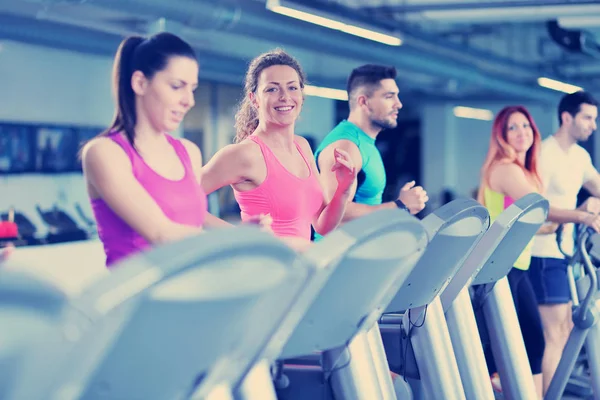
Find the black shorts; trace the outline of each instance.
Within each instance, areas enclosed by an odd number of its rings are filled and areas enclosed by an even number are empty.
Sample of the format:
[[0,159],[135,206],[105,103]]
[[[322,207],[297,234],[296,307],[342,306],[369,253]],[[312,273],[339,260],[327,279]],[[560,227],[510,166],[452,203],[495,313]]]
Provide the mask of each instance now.
[[568,264],[566,259],[532,257],[529,271],[529,277],[537,298],[538,304],[565,304],[571,302],[571,296],[567,274]]
[[[543,327],[535,294],[530,281],[527,271],[521,270],[516,268],[512,268],[507,277],[516,311],[517,316],[532,374],[536,375],[542,373],[542,360],[545,349],[545,343]],[[481,337],[484,342],[484,348],[488,369],[491,374],[497,371],[495,364],[488,337]],[[487,327],[483,331],[480,327],[480,333],[484,331],[487,336]]]
[[508,275],[508,279],[510,287],[525,345],[531,369],[533,375],[542,373],[542,360],[545,348],[545,343],[543,327],[535,294],[527,272],[513,267]]

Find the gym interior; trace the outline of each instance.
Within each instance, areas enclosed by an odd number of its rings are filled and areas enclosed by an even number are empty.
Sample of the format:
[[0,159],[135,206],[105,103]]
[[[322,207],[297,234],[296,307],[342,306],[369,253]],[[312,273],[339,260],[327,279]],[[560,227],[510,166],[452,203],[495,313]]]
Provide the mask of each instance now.
[[[600,214],[599,187],[589,173],[564,177],[579,182],[574,194],[564,194],[542,170],[547,139],[575,131],[580,110],[593,109],[589,134],[572,142],[596,168],[600,145],[596,131],[597,103],[585,102],[573,114],[560,108],[566,95],[585,92],[600,99],[600,2],[583,0],[144,0],[8,0],[0,2],[0,252],[0,400],[116,399],[144,400],[199,399],[288,400],[305,399],[600,399],[600,334],[597,305],[600,229],[584,218]],[[168,134],[178,141],[185,140],[200,149],[202,166],[236,141],[236,115],[248,94],[244,85],[253,58],[278,48],[295,58],[304,71],[301,109],[292,125],[296,135],[305,139],[314,155],[331,131],[352,118],[351,109],[374,113],[372,104],[349,95],[349,78],[356,68],[368,64],[394,67],[397,99],[393,123],[376,130],[376,145],[385,173],[379,204],[400,204],[341,221],[318,241],[313,223],[310,247],[300,251],[245,220],[236,191],[229,183],[206,195],[206,211],[233,226],[159,241],[107,268],[107,235],[98,224],[82,150],[115,122],[117,97],[112,82],[117,51],[128,36],[148,37],[166,32],[178,36],[194,49],[198,64],[197,85],[187,102],[186,114]],[[567,289],[568,329],[554,362],[541,360],[541,373],[535,374],[510,272],[540,234],[550,236],[565,267],[560,283]],[[541,177],[539,189],[506,203],[517,189],[506,189],[502,210],[482,202],[483,170],[494,146],[509,145],[506,119],[498,129],[499,116],[509,105],[525,108]],[[534,306],[546,352],[554,345],[548,310],[557,304],[551,302]],[[399,195],[410,181],[428,194],[416,212]],[[496,129],[504,130],[504,141],[497,145]],[[513,161],[527,171],[532,160],[521,163]],[[569,219],[567,211],[587,212]],[[540,233],[548,225],[555,226],[550,234]]]

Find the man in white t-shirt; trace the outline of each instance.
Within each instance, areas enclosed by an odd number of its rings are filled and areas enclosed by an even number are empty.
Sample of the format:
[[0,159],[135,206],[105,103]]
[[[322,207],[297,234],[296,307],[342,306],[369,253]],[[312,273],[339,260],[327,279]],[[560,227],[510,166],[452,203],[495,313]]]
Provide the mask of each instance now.
[[[559,103],[558,114],[560,126],[557,132],[543,141],[539,163],[540,173],[544,187],[544,195],[550,202],[549,221],[565,225],[563,235],[563,248],[568,254],[573,252],[573,223],[588,225],[600,232],[600,199],[600,175],[593,165],[589,153],[576,142],[587,141],[596,128],[596,120],[598,115],[597,102],[590,94],[582,91],[564,96]],[[538,300],[546,344],[542,367],[545,393],[556,370],[572,326],[569,284],[567,278],[567,262],[559,249],[556,239],[556,234],[536,235],[533,246],[531,264],[529,271],[530,279]],[[577,209],[577,194],[583,186],[593,195]]]

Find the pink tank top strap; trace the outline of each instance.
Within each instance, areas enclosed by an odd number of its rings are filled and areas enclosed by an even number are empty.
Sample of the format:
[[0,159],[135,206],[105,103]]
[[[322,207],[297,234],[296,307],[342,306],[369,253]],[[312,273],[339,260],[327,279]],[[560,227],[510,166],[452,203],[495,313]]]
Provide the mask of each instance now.
[[310,170],[311,168],[311,176],[314,172],[312,170],[311,163],[304,153],[299,143],[295,140],[294,141],[294,142],[298,151],[306,164],[308,165]]
[[[257,136],[252,135],[247,138],[259,145],[264,158],[266,163],[270,165],[273,161],[279,167],[283,168],[278,160],[269,147]],[[302,150],[302,149],[298,142],[294,139],[294,143],[303,160],[309,168],[311,164],[306,156]],[[313,173],[312,168],[311,170],[311,176]]]
[[136,153],[135,149],[133,147],[129,142],[128,139],[118,132],[114,132],[109,134],[109,138],[118,144],[126,153],[132,162],[134,160]]
[[185,169],[193,173],[193,166],[188,152],[184,144],[179,140],[169,135],[166,135],[168,141],[174,148],[177,155],[183,164]]
[[258,136],[252,135],[247,137],[249,138],[248,139],[254,142],[259,145],[260,148],[266,163],[267,163],[272,160],[270,159],[274,156],[273,155],[269,148]]
[[136,177],[145,170],[145,164],[142,158],[133,146],[125,136],[120,133],[114,133],[109,136],[115,142],[124,150],[128,157],[131,163],[133,172]]
[[[135,171],[139,165],[141,158],[135,149],[123,135],[119,133],[112,133],[108,136],[121,147],[127,154]],[[193,172],[193,166],[187,150],[181,141],[167,134],[166,137],[171,146],[173,147],[177,155],[182,162],[187,172]]]

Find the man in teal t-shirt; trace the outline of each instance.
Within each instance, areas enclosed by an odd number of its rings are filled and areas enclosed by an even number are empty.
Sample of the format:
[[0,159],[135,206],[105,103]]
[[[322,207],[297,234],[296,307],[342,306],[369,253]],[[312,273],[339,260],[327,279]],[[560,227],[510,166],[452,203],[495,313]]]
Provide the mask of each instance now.
[[[334,149],[342,149],[348,152],[359,172],[353,188],[352,202],[347,206],[343,221],[349,221],[378,209],[399,207],[406,209],[413,214],[420,212],[428,200],[425,190],[414,182],[409,182],[401,189],[397,201],[382,203],[382,195],[386,185],[386,175],[381,155],[375,144],[377,136],[383,129],[392,129],[396,127],[398,112],[402,105],[398,97],[399,90],[395,80],[397,71],[392,67],[368,64],[354,69],[349,77],[347,88],[350,111],[348,119],[341,122],[324,138],[315,152],[316,161],[328,196],[332,196],[337,186],[335,174],[330,171],[335,162]],[[321,236],[315,233],[315,241]]]

